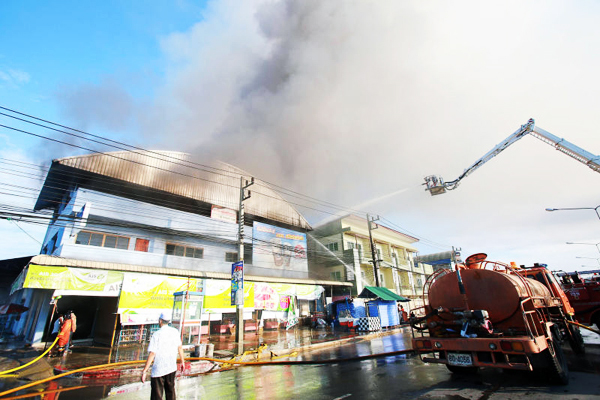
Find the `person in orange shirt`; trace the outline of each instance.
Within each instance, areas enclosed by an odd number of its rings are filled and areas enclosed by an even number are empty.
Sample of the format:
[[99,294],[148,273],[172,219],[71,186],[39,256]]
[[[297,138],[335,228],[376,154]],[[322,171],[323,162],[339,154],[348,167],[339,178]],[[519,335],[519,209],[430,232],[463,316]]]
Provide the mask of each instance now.
[[58,345],[58,350],[59,354],[63,354],[66,352],[70,352],[69,348],[69,344],[72,332],[74,332],[76,328],[76,325],[72,319],[72,313],[73,312],[69,311],[63,315],[63,322],[60,329],[58,336],[59,336]]

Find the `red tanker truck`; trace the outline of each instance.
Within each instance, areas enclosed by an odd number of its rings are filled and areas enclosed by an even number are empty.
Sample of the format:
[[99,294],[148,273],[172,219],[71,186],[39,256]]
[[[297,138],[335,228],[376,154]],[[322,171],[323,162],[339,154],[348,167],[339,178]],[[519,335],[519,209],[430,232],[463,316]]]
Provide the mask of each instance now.
[[430,276],[424,287],[423,297],[424,305],[410,322],[413,332],[413,348],[424,362],[445,364],[452,373],[476,372],[479,367],[489,367],[537,372],[554,383],[567,384],[570,375],[561,344],[566,338],[575,353],[582,354],[585,350],[582,337],[577,326],[572,324],[574,312],[559,284],[546,266],[537,264],[529,268],[488,261],[486,253],[478,253],[467,258],[464,264],[457,264],[455,270],[442,269]]

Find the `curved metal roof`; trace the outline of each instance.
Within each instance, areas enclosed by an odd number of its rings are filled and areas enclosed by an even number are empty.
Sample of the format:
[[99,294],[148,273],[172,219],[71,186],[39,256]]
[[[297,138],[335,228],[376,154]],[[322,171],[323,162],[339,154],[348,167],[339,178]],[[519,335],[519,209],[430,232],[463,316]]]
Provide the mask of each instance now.
[[[181,152],[163,151],[118,151],[120,152],[97,153],[58,159],[54,160],[49,176],[57,165],[64,166],[121,181],[231,209],[237,210],[240,196],[240,177],[250,181],[251,174],[224,162],[219,162],[213,166],[206,166],[193,162],[189,154]],[[262,181],[255,179],[255,184],[250,187],[251,197],[244,202],[245,212],[249,214],[303,229],[312,229],[307,221],[294,207]],[[38,199],[37,209],[50,207]],[[44,185],[48,185],[49,177]]]

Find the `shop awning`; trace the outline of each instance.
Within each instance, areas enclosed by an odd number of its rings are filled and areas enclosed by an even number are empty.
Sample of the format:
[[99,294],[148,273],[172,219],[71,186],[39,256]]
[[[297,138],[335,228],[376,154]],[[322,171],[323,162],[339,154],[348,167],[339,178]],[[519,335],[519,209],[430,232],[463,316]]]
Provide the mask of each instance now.
[[386,301],[394,301],[409,302],[410,300],[393,292],[386,288],[382,287],[366,286],[357,298],[379,298]]

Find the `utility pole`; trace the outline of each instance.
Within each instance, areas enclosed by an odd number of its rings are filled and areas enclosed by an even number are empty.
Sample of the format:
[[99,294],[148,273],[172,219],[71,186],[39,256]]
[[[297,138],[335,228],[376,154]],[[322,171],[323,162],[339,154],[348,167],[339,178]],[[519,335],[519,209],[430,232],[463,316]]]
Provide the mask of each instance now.
[[379,220],[379,216],[371,218],[369,214],[367,214],[368,229],[369,233],[369,237],[373,263],[373,267],[375,279],[375,283],[376,287],[380,287],[378,272],[378,263],[379,261],[377,255],[375,246],[372,235],[372,230],[379,227],[376,223],[374,229],[372,226],[372,222]]
[[461,257],[461,248],[456,248],[453,246],[452,245],[451,264],[451,269],[454,270],[456,263],[458,263],[462,262]]
[[[246,196],[246,189],[255,183],[252,177],[250,183],[246,180],[244,184],[244,177],[241,175],[240,180],[239,216],[238,225],[239,260],[242,264],[242,274],[243,274],[244,249],[244,206],[243,202],[251,197],[251,193],[248,189]],[[239,355],[243,354],[244,350],[243,346],[244,338],[244,300],[243,279],[243,275],[242,276],[242,284],[237,293],[235,298],[237,323],[236,324],[236,341],[238,346],[237,353]]]

